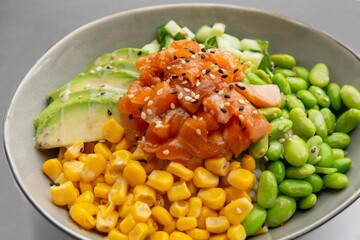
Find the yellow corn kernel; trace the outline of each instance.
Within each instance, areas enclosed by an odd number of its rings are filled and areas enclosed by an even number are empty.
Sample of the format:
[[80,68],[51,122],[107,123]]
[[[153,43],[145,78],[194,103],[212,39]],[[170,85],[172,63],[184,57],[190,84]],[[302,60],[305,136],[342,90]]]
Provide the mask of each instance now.
[[104,138],[105,139],[110,142],[113,143],[118,143],[123,137],[125,133],[125,129],[113,118],[110,118],[102,127],[102,134]]
[[108,194],[112,186],[105,183],[100,182],[96,184],[94,188],[94,193],[95,197],[103,199],[108,199]]
[[122,177],[118,177],[115,182],[112,186],[111,189],[108,193],[108,199],[112,199],[111,200],[115,205],[119,205],[123,204],[126,200],[126,197],[128,193],[129,186],[125,178]]
[[149,162],[150,161],[154,159],[155,155],[152,153],[148,153],[143,151],[141,148],[137,147],[134,151],[132,157],[135,160],[145,160]]
[[155,189],[161,192],[163,192],[167,191],[172,187],[174,180],[174,179],[171,173],[165,171],[159,170],[153,170],[149,175],[146,184]]
[[186,182],[182,181],[177,181],[179,182],[175,182],[172,187],[168,190],[167,194],[169,201],[173,202],[176,201],[188,199],[191,195],[191,193],[186,184]]
[[157,231],[153,233],[150,236],[149,240],[169,240],[169,234],[167,232],[163,231]]
[[122,150],[126,150],[130,148],[131,146],[131,145],[127,140],[126,138],[122,138],[119,143],[117,143],[114,147],[114,151]]
[[141,240],[145,239],[148,234],[149,230],[149,226],[145,223],[137,223],[133,229],[129,232],[129,240]]
[[84,228],[88,230],[92,229],[95,225],[95,220],[93,216],[78,204],[74,204],[70,209],[69,213],[70,213],[71,218],[77,223]]
[[111,185],[115,183],[116,179],[119,179],[117,178],[122,177],[122,172],[118,171],[115,171],[110,168],[110,166],[109,162],[108,162],[104,175],[104,180],[106,183]]
[[199,167],[194,170],[194,175],[193,179],[192,179],[195,185],[200,188],[207,188],[214,187],[218,186],[219,182],[219,177],[203,167]]
[[246,233],[244,228],[241,224],[238,224],[230,226],[228,230],[227,231],[227,236],[229,240],[242,240],[246,239]]
[[167,171],[179,177],[185,181],[190,181],[192,178],[194,174],[193,171],[185,167],[183,164],[175,162],[170,162],[170,163],[167,168]]
[[152,215],[156,220],[159,223],[164,226],[168,226],[172,224],[174,220],[170,213],[163,207],[159,206],[155,206],[150,210],[152,211]]
[[152,188],[144,184],[140,185],[138,185],[134,187],[133,191],[134,197],[134,201],[141,201],[146,203],[150,205],[150,206],[154,204],[156,201],[156,191]]
[[99,183],[106,183],[105,180],[104,175],[102,174],[100,174],[95,180],[91,182],[92,186],[94,187]]
[[99,175],[105,171],[106,167],[106,160],[102,155],[98,154],[88,154],[84,162],[84,164],[83,168],[81,172],[81,179],[86,182],[90,182],[96,179]]
[[73,202],[79,195],[79,193],[78,189],[76,189],[71,181],[66,181],[68,182],[63,183],[58,186],[54,185],[50,187],[50,195],[52,200],[55,205],[62,206],[67,205]]
[[186,216],[188,214],[189,208],[189,203],[183,200],[181,201],[177,201],[173,202],[170,206],[169,211],[172,216],[177,218]]
[[221,234],[215,234],[210,236],[209,240],[228,240],[227,234],[225,233]]
[[69,207],[70,207],[75,204],[80,203],[90,203],[90,204],[94,203],[95,196],[94,196],[93,192],[89,191],[85,191],[87,192],[81,193],[70,205],[69,203]]
[[230,163],[223,157],[218,157],[220,158],[215,158],[207,159],[204,161],[204,165],[206,169],[215,174],[219,176],[225,176],[228,174],[230,167]]
[[166,226],[164,226],[163,225],[162,230],[168,233],[169,234],[170,234],[176,230],[176,222],[177,221],[173,220],[170,225]]
[[176,228],[180,231],[185,231],[193,229],[196,227],[197,227],[197,219],[194,217],[179,217],[176,222]]
[[205,229],[193,228],[193,229],[186,231],[186,235],[187,233],[192,239],[197,240],[205,240],[209,239],[210,235],[210,233],[206,230]]
[[82,180],[81,179],[81,174],[84,164],[84,163],[77,160],[67,160],[63,165],[63,171],[66,177],[70,180],[74,182]]
[[229,170],[232,171],[236,169],[241,168],[241,163],[238,161],[234,161],[230,162]]
[[204,205],[210,208],[217,210],[221,209],[223,207],[226,200],[226,195],[225,191],[221,188],[202,188],[204,189],[200,189],[198,193],[198,197],[202,200],[203,205]]
[[146,172],[145,170],[139,162],[135,161],[130,161],[125,167],[123,173],[123,175],[131,186],[133,187],[137,185],[144,184],[146,180]]
[[187,216],[190,217],[196,217],[196,218],[200,216],[202,206],[202,202],[201,198],[197,197],[193,197],[188,200],[189,205],[189,208]]
[[254,236],[264,234],[268,232],[268,226],[266,225],[262,227],[255,232],[252,236]]
[[110,168],[115,171],[123,171],[126,165],[131,161],[132,157],[132,153],[126,150],[119,150],[112,153],[109,160],[110,160]]
[[108,232],[116,226],[118,219],[118,213],[115,211],[113,211],[108,214],[105,215],[102,213],[107,211],[107,207],[103,205],[99,205],[99,210],[96,216],[96,229],[101,232]]
[[154,232],[158,231],[159,228],[158,225],[156,221],[153,217],[149,217],[145,222],[149,227],[149,235],[154,233]]
[[65,176],[66,175],[62,172],[55,180],[54,183],[58,183],[62,184],[67,182],[68,181],[70,180]]
[[122,218],[124,218],[130,213],[132,204],[133,204],[133,201],[134,195],[131,193],[127,195],[125,201],[119,208],[118,213],[119,211],[119,216]]
[[81,153],[79,157],[78,156],[78,161],[83,162],[85,161],[86,157],[88,154],[84,153]]
[[91,183],[88,183],[80,181],[79,184],[80,192],[83,193],[87,191],[89,191],[93,192],[93,187]]
[[256,166],[256,162],[254,158],[250,155],[249,154],[245,154],[241,159],[241,167],[248,170],[252,172],[255,170]]
[[65,151],[66,153],[67,148],[63,147],[60,147],[59,150],[58,155],[58,159],[63,159],[64,157]]
[[186,163],[186,167],[191,170],[193,171],[198,167],[199,167],[203,166],[203,162],[204,160],[200,158],[193,157],[191,160]]
[[67,160],[72,160],[77,159],[84,150],[84,143],[80,141],[76,142],[71,146],[68,148],[64,154],[64,158]]
[[231,224],[238,224],[242,222],[249,213],[253,207],[253,205],[245,198],[240,198],[231,202],[227,205],[224,208],[224,214],[227,218]]
[[198,228],[202,229],[206,229],[206,218],[210,217],[214,217],[218,216],[218,213],[216,211],[205,206],[204,205],[201,209],[199,217],[197,218],[198,222]]
[[111,152],[109,148],[106,144],[99,142],[95,144],[94,148],[94,152],[95,154],[99,154],[103,156],[105,159],[109,159],[111,155]]
[[231,186],[224,188],[224,190],[226,194],[226,204],[227,204],[239,198],[243,198],[244,196],[250,203],[251,201],[251,199],[247,192],[244,190],[240,190]]
[[206,225],[206,230],[210,232],[211,233],[221,233],[226,232],[230,225],[229,221],[228,220],[225,216],[218,216],[216,217],[207,217],[205,221]]
[[42,169],[45,174],[53,181],[55,181],[59,176],[62,173],[63,169],[62,165],[58,158],[52,158],[54,159],[50,159],[46,160],[42,166]]
[[91,203],[76,203],[79,205],[84,209],[90,214],[93,216],[95,216],[96,215],[98,211],[98,207]]
[[145,222],[151,215],[151,210],[147,204],[141,201],[136,201],[131,208],[131,213],[136,222]]
[[192,238],[188,235],[186,233],[178,232],[180,231],[175,231],[171,233],[169,237],[169,240],[192,240]]
[[196,195],[198,191],[198,189],[193,182],[194,181],[187,181],[186,184],[191,194],[192,195]]
[[242,190],[246,190],[251,189],[255,182],[255,177],[253,173],[246,169],[243,169],[239,168],[231,171],[230,172],[228,176],[227,179],[230,185],[238,189]]
[[120,231],[115,228],[114,228],[110,230],[107,237],[110,240],[129,240],[128,236],[120,232]]
[[123,233],[127,234],[134,228],[137,223],[133,217],[132,214],[129,213],[121,222],[119,226],[119,228]]
[[163,196],[164,195],[162,195],[158,193],[156,195],[156,200],[154,204],[156,206],[165,206],[165,200]]

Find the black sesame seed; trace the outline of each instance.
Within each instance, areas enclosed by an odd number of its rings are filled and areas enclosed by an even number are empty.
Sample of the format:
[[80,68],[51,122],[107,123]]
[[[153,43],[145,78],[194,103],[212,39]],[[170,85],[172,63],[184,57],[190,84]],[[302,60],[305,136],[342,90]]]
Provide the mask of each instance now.
[[143,109],[143,106],[140,106],[139,109],[140,114],[141,113]]
[[242,129],[242,131],[245,131],[246,130],[246,126],[245,125]]
[[219,69],[218,72],[222,74],[225,72],[221,69]]
[[136,54],[139,56],[143,55],[142,54],[142,51],[140,51]]
[[241,90],[245,90],[247,88],[245,86],[238,84],[235,85]]
[[209,68],[208,67],[205,71],[206,74],[210,72],[212,70]]
[[222,78],[227,78],[228,76],[229,75],[225,74],[220,77]]
[[133,115],[131,114],[129,114],[128,117],[131,121],[133,119]]
[[188,62],[190,61],[190,58],[186,58],[185,61]]
[[106,67],[107,70],[111,69],[111,67],[112,66],[108,65]]
[[171,94],[177,94],[177,90],[173,89],[175,90],[172,90]]
[[178,59],[177,58],[177,56],[174,56],[174,60]]
[[221,107],[220,110],[224,113],[228,112],[227,111],[226,109]]
[[164,76],[164,72],[162,71],[159,75],[160,78]]
[[183,75],[181,76],[185,76],[186,74],[186,72],[185,72],[181,74]]
[[201,48],[202,53],[203,52],[206,52],[206,49],[205,48]]
[[193,54],[195,54],[195,52],[189,49],[189,52]]
[[107,113],[110,117],[112,115],[112,111],[108,109],[107,112]]
[[200,101],[197,99],[193,99],[192,98],[191,103],[198,103]]
[[231,85],[230,83],[229,88],[231,91],[234,87],[234,85],[232,84]]
[[214,54],[216,52],[214,50],[210,50],[210,53]]
[[237,68],[235,68],[233,72],[234,74],[240,69]]
[[240,111],[244,110],[244,106],[241,106],[237,109]]
[[136,161],[138,161],[138,162],[142,163],[146,163],[148,162],[144,159],[140,159]]
[[217,89],[216,88],[215,93],[219,93],[221,91]]
[[106,92],[101,92],[100,95],[102,96],[106,94]]
[[238,123],[239,126],[242,126],[242,124],[240,120]]
[[204,59],[206,57],[205,54],[201,54],[201,58]]
[[231,98],[229,94],[224,94],[224,97],[228,99]]
[[178,76],[176,75],[172,75],[171,78],[174,79],[178,78]]

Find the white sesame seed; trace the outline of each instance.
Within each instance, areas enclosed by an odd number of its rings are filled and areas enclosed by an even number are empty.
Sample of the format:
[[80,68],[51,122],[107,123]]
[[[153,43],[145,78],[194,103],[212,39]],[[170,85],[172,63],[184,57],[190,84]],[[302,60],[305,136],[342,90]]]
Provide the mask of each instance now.
[[187,84],[187,81],[185,79],[182,83],[183,85]]
[[144,112],[141,113],[141,117],[144,121],[146,118],[146,113]]
[[196,94],[194,93],[196,92],[191,91],[190,93],[191,97],[193,97],[194,98]]
[[178,95],[178,98],[179,100],[183,98],[183,93],[181,91]]
[[214,80],[215,79],[215,75],[211,73],[209,75],[212,80]]
[[195,99],[199,99],[200,95],[198,94],[197,93],[194,97]]
[[252,113],[256,115],[257,113],[258,115],[258,111],[256,110],[255,109]]
[[200,81],[198,79],[195,83],[195,84],[198,88],[200,85]]
[[219,94],[223,94],[224,92],[225,91],[221,90],[217,93]]
[[203,117],[201,117],[197,120],[202,121],[204,120]]
[[150,98],[150,96],[148,96],[144,98],[144,101],[147,102]]
[[147,114],[151,115],[152,114],[152,110],[150,109],[148,109],[146,110]]
[[154,122],[157,124],[162,124],[162,121],[160,120]]
[[246,102],[242,99],[240,99],[238,100],[240,104],[245,104]]
[[186,64],[186,61],[184,60],[181,61],[182,64]]
[[170,105],[171,109],[175,109],[175,107],[176,107],[174,103],[171,103]]
[[202,74],[206,74],[206,70],[204,68],[202,71]]
[[240,120],[243,121],[245,120],[244,116],[240,114],[239,117]]
[[153,100],[149,100],[151,101],[148,101],[147,105],[150,106],[153,104]]
[[167,155],[171,152],[170,151],[166,149],[166,151],[165,149],[162,153],[165,155]]
[[161,124],[157,124],[156,123],[155,128],[160,128],[164,126]]
[[225,104],[224,102],[224,106],[230,106],[230,102],[226,102]]
[[192,98],[189,96],[185,96],[184,99],[186,101],[191,101]]
[[128,94],[128,98],[131,99],[134,97],[134,94]]
[[201,135],[201,130],[200,129],[196,129],[196,133],[199,135]]
[[158,90],[156,94],[159,96],[163,93],[163,89],[162,88]]
[[192,59],[195,59],[195,55],[193,53],[191,56]]
[[170,70],[171,68],[171,66],[167,66],[167,70]]
[[197,116],[195,115],[193,115],[192,118],[196,120],[197,120]]
[[184,88],[184,91],[188,93],[190,92],[190,89],[186,88]]

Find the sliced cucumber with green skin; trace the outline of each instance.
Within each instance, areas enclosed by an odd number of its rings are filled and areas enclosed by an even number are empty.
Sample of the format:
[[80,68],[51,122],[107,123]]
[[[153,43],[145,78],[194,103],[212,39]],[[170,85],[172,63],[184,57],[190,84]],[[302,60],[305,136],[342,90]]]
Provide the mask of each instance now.
[[153,40],[153,41],[143,46],[142,49],[148,51],[149,53],[153,53],[159,51],[160,49],[160,44],[157,40]]

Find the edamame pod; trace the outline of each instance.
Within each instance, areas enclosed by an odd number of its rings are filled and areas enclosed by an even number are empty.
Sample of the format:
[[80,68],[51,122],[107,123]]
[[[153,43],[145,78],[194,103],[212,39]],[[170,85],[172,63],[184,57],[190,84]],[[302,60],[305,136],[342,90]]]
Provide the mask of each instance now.
[[345,188],[348,184],[348,178],[345,174],[341,173],[330,173],[332,174],[325,175],[323,178],[324,186],[328,188],[335,189],[341,189]]
[[290,77],[290,76],[294,77],[296,74],[295,72],[289,69],[283,68],[277,68],[274,70],[274,74],[280,73],[281,74],[285,76],[286,77]]
[[340,94],[340,86],[336,83],[329,83],[328,87],[327,88],[327,94],[330,100],[330,104],[331,108],[337,111],[341,110],[342,106],[342,102]]
[[292,129],[294,133],[295,134],[304,139],[308,139],[315,135],[316,130],[315,126],[312,121],[308,118],[307,117],[306,113],[299,108],[295,108],[290,111],[289,118],[293,123]]
[[325,141],[330,147],[335,148],[345,149],[349,145],[351,140],[349,135],[345,133],[341,132],[335,132],[333,133],[324,139],[324,143]]
[[329,174],[337,172],[337,168],[331,167],[319,167],[317,166],[315,167],[316,169],[315,173],[320,174]]
[[266,219],[267,213],[267,211],[263,208],[261,207],[257,204],[253,204],[253,207],[249,214],[246,217],[241,223],[243,226],[245,230],[247,236],[250,236],[257,232],[263,225]]
[[317,101],[315,97],[307,90],[299,90],[296,94],[298,98],[302,101],[306,108],[310,108],[314,107],[317,103]]
[[266,221],[269,227],[277,227],[283,224],[291,218],[294,214],[296,210],[296,202],[294,198],[287,196],[279,196],[276,200],[276,204],[274,207],[270,208],[267,210],[267,214]]
[[321,177],[317,174],[315,174],[315,173],[303,179],[308,182],[312,185],[313,191],[311,192],[316,193],[322,190],[323,186],[323,181]]
[[273,84],[276,84],[279,88],[282,93],[286,95],[289,94],[291,94],[291,89],[289,84],[285,76],[279,73],[278,73],[274,75],[272,79]]
[[284,145],[284,157],[288,163],[292,165],[292,166],[299,167],[305,164],[307,161],[309,157],[309,149],[305,141],[296,135],[292,135],[285,140]]
[[321,167],[331,167],[333,163],[334,159],[333,151],[332,150],[328,143],[323,142],[320,147],[319,155],[320,159],[319,162],[317,162],[316,166]]
[[288,54],[273,54],[270,56],[270,60],[278,67],[282,68],[291,69],[295,66],[296,62],[295,58]]
[[306,210],[311,208],[316,204],[317,200],[317,196],[313,193],[305,197],[299,199],[298,203],[298,207],[303,210]]
[[305,107],[301,100],[299,99],[294,95],[288,94],[290,95],[286,95],[286,106],[289,111],[290,111],[295,108],[299,108],[304,111],[305,111]]
[[323,63],[318,63],[313,66],[309,73],[309,79],[310,83],[314,85],[322,88],[328,85],[329,81],[330,81],[329,72],[327,65]]
[[358,89],[353,86],[349,85],[343,85],[340,90],[340,94],[342,102],[349,108],[355,108],[360,110],[360,93]]
[[272,84],[272,81],[270,77],[264,70],[260,69],[256,69],[255,72],[255,74],[268,84]]
[[283,152],[283,146],[279,141],[275,140],[269,142],[269,146],[267,151],[265,155],[268,160],[275,161],[279,160],[282,156]]
[[334,160],[338,160],[337,159],[345,157],[345,153],[343,149],[336,148],[332,148],[332,149],[334,156]]
[[307,163],[314,165],[319,161],[320,161],[321,157],[319,157],[319,155],[320,147],[323,142],[322,138],[320,136],[316,135],[307,140],[307,144],[309,148],[309,158]]
[[284,180],[285,176],[285,167],[284,163],[280,160],[278,161],[272,162],[267,168],[267,170],[271,171],[274,175],[276,179],[278,184],[279,184]]
[[268,141],[269,137],[270,136],[266,135],[262,137],[261,137],[257,142],[252,144],[248,150],[251,156],[258,159],[258,158],[262,158],[266,153],[268,149]]
[[270,208],[274,206],[275,206],[278,193],[278,188],[277,181],[275,175],[270,171],[266,170],[262,172],[259,182],[257,194],[257,202],[261,207],[266,208]]
[[292,69],[295,71],[297,77],[299,77],[307,81],[308,80],[309,72],[305,67],[300,66],[296,66]]
[[309,164],[305,164],[302,166],[298,167],[290,166],[290,167],[286,169],[286,178],[298,179],[302,179],[307,177],[315,173],[315,168],[313,165]]
[[328,131],[327,126],[325,120],[323,116],[319,110],[311,109],[307,111],[309,112],[308,113],[309,119],[314,123],[316,130],[316,134],[323,138],[323,139],[328,135]]
[[281,109],[282,111],[282,116],[280,116],[286,119],[289,119],[289,111],[286,109],[285,108]]
[[280,183],[278,187],[279,187],[279,191],[284,194],[291,197],[303,197],[307,196],[312,193],[313,189],[312,190],[312,185],[308,182],[304,180],[298,179],[286,179]]
[[323,89],[317,86],[311,85],[308,90],[312,93],[317,100],[317,104],[322,107],[329,107],[330,105],[330,101],[329,97],[328,97]]
[[274,107],[267,107],[265,108],[259,108],[258,110],[269,122],[273,120],[282,116],[282,110],[280,108]]
[[249,80],[250,84],[259,85],[264,85],[268,83],[266,82],[255,74],[256,73],[249,72],[251,73],[247,73],[246,76],[246,78]]
[[335,131],[338,132],[348,133],[355,129],[360,122],[360,110],[359,110],[355,108],[351,108],[340,115],[336,122]]
[[336,159],[333,163],[332,167],[336,168],[338,173],[344,173],[349,170],[352,164],[352,159],[348,157],[344,157],[342,158]]
[[269,140],[275,140],[281,137],[282,136],[292,128],[292,121],[288,119],[284,119],[278,118],[279,119],[275,119],[272,121],[270,123],[272,127]]
[[286,79],[289,83],[292,93],[296,93],[300,90],[306,90],[308,87],[308,83],[307,81],[303,79],[298,77],[294,77],[290,76],[291,77],[287,77]]
[[336,118],[336,117],[331,111],[329,108],[322,108],[320,111],[323,116],[329,133],[333,132],[335,128]]

